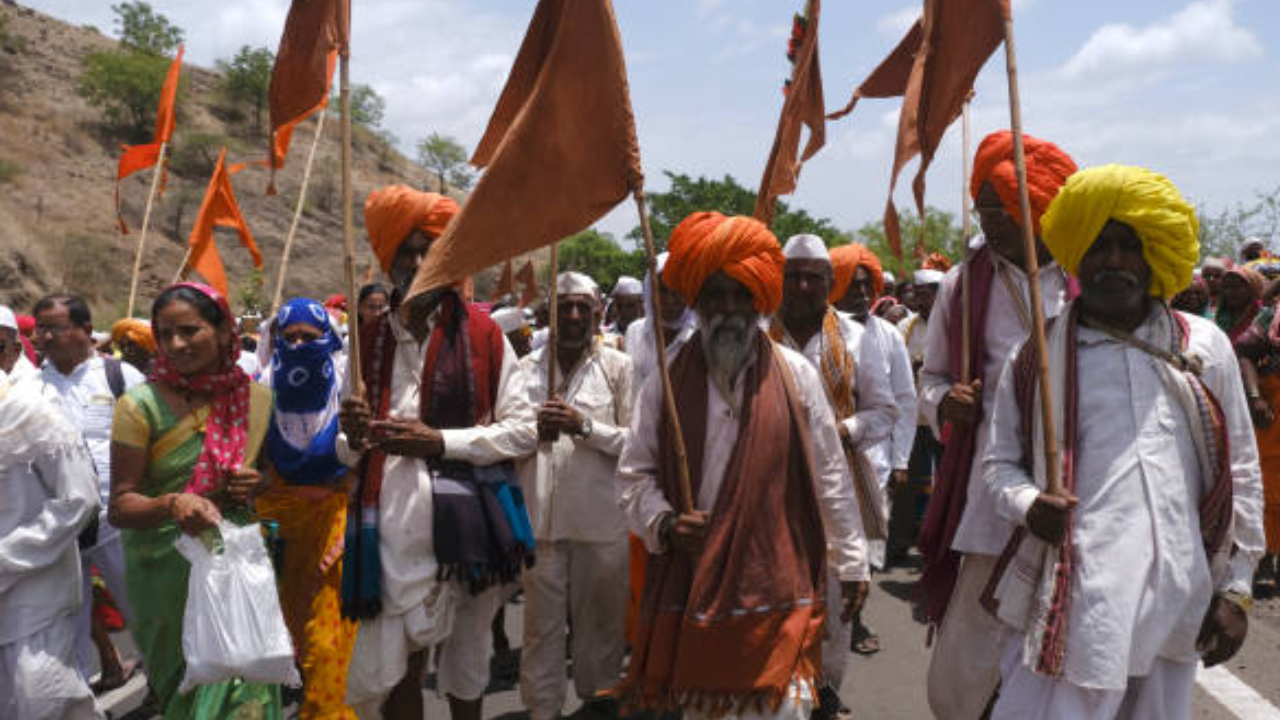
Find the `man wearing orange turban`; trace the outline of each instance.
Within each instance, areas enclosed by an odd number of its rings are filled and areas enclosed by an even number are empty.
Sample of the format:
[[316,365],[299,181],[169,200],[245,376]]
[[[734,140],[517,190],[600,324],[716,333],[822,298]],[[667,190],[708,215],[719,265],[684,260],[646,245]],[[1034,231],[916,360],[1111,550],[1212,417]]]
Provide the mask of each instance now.
[[459,207],[453,199],[436,193],[419,191],[404,185],[391,185],[370,193],[365,204],[365,215],[366,227],[371,245],[384,273],[390,274],[396,253],[404,242],[418,230],[425,235],[427,240],[434,240],[442,234]]
[[867,310],[884,291],[884,276],[881,262],[877,256],[861,244],[852,243],[831,249],[830,255],[833,268],[833,278],[829,301],[846,313],[853,313],[850,303],[856,304],[862,299],[848,298],[850,288],[857,270],[862,268],[869,282],[870,296],[865,299]]
[[135,318],[125,318],[116,322],[111,329],[111,337],[112,343],[125,361],[144,373],[149,371],[152,359],[156,353],[156,345],[150,325],[147,321]]
[[859,509],[822,379],[802,354],[773,344],[759,326],[760,314],[776,312],[782,299],[784,256],[775,237],[756,219],[700,212],[684,220],[672,233],[662,278],[696,308],[700,330],[680,348],[669,366],[679,423],[688,453],[693,507],[684,507],[678,460],[670,445],[673,419],[664,415],[662,384],[651,377],[636,400],[631,433],[618,466],[619,501],[631,532],[642,539],[650,556],[628,674],[618,690],[622,700],[648,709],[679,703],[687,719],[744,716],[809,720],[821,658],[826,555],[842,589],[842,607],[825,608],[846,623],[861,606],[868,576]]
[[[940,625],[929,672],[929,702],[936,716],[949,718],[980,718],[1000,680],[999,624],[980,606],[980,594],[1013,528],[984,493],[980,465],[986,451],[987,426],[1001,368],[1014,348],[1029,335],[1031,318],[1011,132],[1001,130],[984,138],[976,153],[970,190],[983,234],[962,264],[948,272],[940,283],[927,331],[919,394],[920,410],[945,445],[917,546],[926,560],[921,582],[927,616]],[[1023,135],[1033,229],[1039,236],[1040,218],[1077,165],[1053,143]],[[1037,239],[1040,284],[1045,318],[1056,317],[1068,299],[1068,278]],[[967,307],[961,278],[970,278]]]

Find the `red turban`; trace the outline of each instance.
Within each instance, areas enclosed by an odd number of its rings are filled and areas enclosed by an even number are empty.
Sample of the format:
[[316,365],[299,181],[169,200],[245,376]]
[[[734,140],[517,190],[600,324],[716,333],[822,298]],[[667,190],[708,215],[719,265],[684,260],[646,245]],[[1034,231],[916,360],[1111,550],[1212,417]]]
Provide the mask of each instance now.
[[847,292],[858,267],[864,267],[871,276],[874,293],[873,301],[882,294],[884,287],[883,269],[879,257],[862,245],[854,243],[833,248],[830,253],[833,270],[833,277],[829,300],[833,304],[839,301]]
[[[1067,179],[1078,170],[1075,162],[1053,143],[1023,134],[1024,152],[1027,170],[1027,181],[1034,233],[1040,235],[1040,219]],[[1004,130],[989,134],[980,144],[975,155],[970,191],[975,200],[984,182],[991,182],[1010,218],[1020,226],[1021,214],[1015,165],[1013,159],[1013,136],[1010,131]]]
[[400,246],[414,230],[421,230],[434,240],[442,234],[459,207],[453,199],[436,193],[419,191],[403,185],[393,185],[373,191],[365,201],[365,217],[366,227],[372,248],[384,273],[389,273],[393,259]]
[[687,217],[673,230],[668,243],[669,255],[662,275],[664,282],[682,295],[688,305],[694,306],[706,280],[718,271],[723,271],[730,277],[746,286],[753,296],[755,309],[762,314],[772,314],[781,304],[785,257],[776,238],[763,223],[751,217],[739,216],[728,217],[716,212],[696,212]]

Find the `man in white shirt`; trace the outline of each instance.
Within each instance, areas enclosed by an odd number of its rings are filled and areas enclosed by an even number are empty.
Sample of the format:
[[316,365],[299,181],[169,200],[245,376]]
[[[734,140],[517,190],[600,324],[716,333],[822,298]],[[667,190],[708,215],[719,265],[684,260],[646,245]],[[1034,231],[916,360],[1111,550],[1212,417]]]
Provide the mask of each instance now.
[[36,303],[32,313],[36,320],[34,339],[39,343],[44,355],[39,377],[41,391],[80,433],[87,445],[97,476],[100,501],[99,514],[80,538],[83,583],[86,600],[81,610],[76,639],[78,664],[87,677],[96,655],[102,667],[101,685],[108,688],[124,683],[130,671],[109,639],[100,633],[96,641],[92,629],[92,591],[90,567],[96,565],[105,584],[128,623],[134,621],[125,583],[123,550],[119,531],[106,520],[110,490],[110,445],[111,425],[116,399],[130,388],[144,382],[145,378],[133,367],[114,358],[104,358],[95,352],[91,312],[82,298],[67,293],[44,297]]
[[[838,613],[846,623],[865,600],[868,572],[858,506],[841,450],[839,435],[821,379],[805,357],[772,343],[758,325],[760,315],[775,313],[782,299],[783,254],[773,234],[757,219],[702,212],[691,215],[672,231],[664,280],[697,308],[700,330],[670,363],[672,390],[679,403],[674,418],[665,411],[661,378],[651,377],[641,392],[618,471],[618,498],[631,531],[642,538],[650,553],[643,598],[629,669],[619,694],[642,708],[679,705],[686,718],[737,717],[808,719],[815,702],[811,692],[821,661],[821,625],[825,612]],[[826,607],[824,586],[828,558],[841,584],[842,608]],[[678,421],[689,464],[682,468],[673,444]]]
[[[882,521],[871,513],[882,513],[883,500],[873,495],[883,489],[870,486],[878,481],[863,449],[877,444],[889,436],[897,413],[878,343],[864,343],[864,327],[847,316],[843,316],[828,304],[833,269],[826,245],[818,236],[806,234],[790,237],[784,249],[785,261],[783,302],[770,327],[770,338],[803,355],[820,375],[839,427],[849,479],[858,495],[864,527]],[[819,688],[820,708],[813,713],[815,718],[832,718],[844,706],[837,692],[843,679],[850,647],[849,627],[830,614],[824,627],[823,670]],[[828,606],[838,605],[838,578],[828,569]]]
[[643,301],[643,288],[639,279],[624,274],[618,278],[610,294],[610,303],[615,315],[615,320],[609,328],[610,332],[625,339],[628,328],[635,322],[643,318],[645,313],[645,309]]
[[484,687],[489,683],[490,623],[505,597],[503,585],[516,579],[523,563],[532,559],[526,518],[491,513],[501,502],[490,495],[516,479],[510,463],[535,449],[534,417],[516,354],[498,326],[485,314],[469,310],[453,289],[443,289],[405,307],[400,304],[429,248],[458,208],[446,197],[397,185],[372,192],[365,205],[366,224],[374,251],[394,285],[393,310],[364,331],[361,359],[366,395],[345,400],[341,416],[345,444],[364,456],[354,510],[349,514],[344,561],[344,614],[361,620],[348,678],[347,701],[362,718],[421,718],[428,648],[437,644],[437,687],[448,697],[453,720],[480,720]]
[[[944,720],[975,720],[984,714],[999,683],[999,625],[980,604],[980,595],[1013,527],[997,514],[981,486],[981,458],[988,442],[990,414],[999,374],[1013,349],[1030,334],[1030,305],[1021,230],[1015,219],[1020,214],[1011,132],[999,131],[984,139],[977,150],[970,190],[986,242],[972,244],[966,260],[943,277],[927,331],[924,362],[920,375],[919,404],[944,448],[917,545],[926,562],[920,585],[926,617],[939,626],[930,661],[929,696],[931,711]],[[1051,143],[1024,134],[1034,230],[1051,199],[1077,166],[1063,151]],[[1068,299],[1068,278],[1037,241],[1042,309],[1046,319],[1057,316]],[[963,287],[966,273],[969,277],[968,306]],[[964,339],[967,313],[970,340]]]
[[101,718],[92,692],[73,659],[77,619],[81,605],[89,603],[81,581],[81,567],[76,539],[81,530],[97,515],[100,500],[93,465],[81,436],[31,383],[12,387],[5,373],[0,374],[0,480],[0,606],[0,717],[22,720]]
[[[665,350],[668,363],[696,330],[696,320],[693,311],[686,306],[679,294],[664,285],[662,290],[660,307],[655,307],[652,295],[651,276],[646,272],[643,287],[645,316],[628,327],[624,347],[632,362],[632,401],[634,401],[644,383],[657,366],[657,354],[654,342],[655,323],[661,323],[666,344]],[[655,263],[660,280],[669,253],[663,252],[658,255]]]
[[532,404],[538,405],[539,452],[521,462],[519,469],[537,545],[537,563],[522,575],[525,596],[524,637],[520,667],[520,695],[533,720],[558,720],[565,701],[565,644],[567,629],[572,626],[573,683],[578,697],[598,715],[616,715],[616,701],[596,697],[618,684],[625,647],[624,627],[627,604],[628,551],[625,521],[616,504],[613,480],[630,424],[630,358],[593,337],[593,321],[599,306],[599,288],[587,275],[568,271],[557,279],[556,375],[553,392],[548,392],[548,362],[553,348],[548,345],[521,359]]
[[1196,213],[1165,177],[1141,168],[1107,165],[1078,172],[1068,181],[1043,218],[1043,240],[1061,266],[1080,280],[1081,293],[1050,328],[1047,347],[1063,490],[1047,490],[1035,343],[1028,343],[1001,375],[984,463],[984,489],[1000,516],[1020,528],[1001,560],[998,585],[983,601],[997,612],[1006,629],[1000,695],[991,716],[999,719],[1188,720],[1198,662],[1210,667],[1233,657],[1245,640],[1253,568],[1264,550],[1261,477],[1251,421],[1232,344],[1210,321],[1171,310],[1166,302],[1189,282],[1198,254]]
[[25,354],[25,349],[19,334],[19,330],[15,314],[8,306],[0,305],[0,370],[7,374],[11,383],[17,383],[30,378],[38,376],[38,371]]

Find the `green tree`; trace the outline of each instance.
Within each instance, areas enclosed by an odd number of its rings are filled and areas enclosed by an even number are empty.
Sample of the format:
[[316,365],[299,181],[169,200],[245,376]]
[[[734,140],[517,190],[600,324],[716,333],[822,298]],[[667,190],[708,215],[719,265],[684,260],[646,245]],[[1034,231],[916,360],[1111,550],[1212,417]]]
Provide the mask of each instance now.
[[467,154],[462,145],[452,138],[433,131],[429,136],[419,142],[417,148],[419,164],[436,175],[442,193],[450,186],[460,190],[468,190],[473,180],[470,169],[467,164],[468,160]]
[[611,288],[620,275],[642,276],[646,264],[643,250],[625,251],[609,234],[589,229],[562,241],[559,247],[559,263],[561,271],[574,270],[589,275],[605,290]]
[[233,102],[245,104],[253,109],[253,127],[260,130],[262,126],[262,113],[266,106],[273,67],[275,58],[273,52],[266,47],[254,48],[244,45],[230,61],[217,61],[218,68],[224,75],[223,90]]
[[156,11],[146,2],[139,0],[134,2],[126,2],[112,6],[120,33],[120,43],[127,50],[154,56],[172,56],[184,39],[184,31],[172,23],[164,16]]
[[[899,219],[902,242],[903,258],[895,257],[886,236],[883,221],[864,224],[857,232],[860,241],[879,257],[885,269],[893,272],[897,278],[902,279],[919,265],[914,254],[921,231],[921,221],[917,213],[909,211],[899,211]],[[931,206],[926,206],[924,232],[926,253],[940,252],[954,264],[963,259],[964,253],[963,230],[953,214]]]
[[[351,118],[353,123],[362,125],[372,130],[380,127],[385,114],[386,102],[372,87],[364,84],[353,84],[350,89]],[[335,114],[340,113],[341,103],[340,93],[335,90],[330,99],[329,108]]]
[[[676,225],[690,214],[697,211],[717,211],[725,214],[752,215],[755,203],[755,193],[739,184],[732,176],[727,175],[718,180],[701,177],[694,179],[687,175],[663,171],[672,184],[669,191],[661,193],[650,193],[648,197],[651,227],[659,250],[665,248],[667,238]],[[838,228],[825,218],[814,218],[802,209],[792,210],[785,202],[779,202],[772,229],[781,241],[795,234],[809,233],[821,236],[829,246],[847,243],[852,239],[850,234]],[[628,234],[628,238],[638,241],[644,239],[638,226]]]
[[1258,237],[1266,242],[1270,251],[1274,253],[1280,250],[1271,243],[1280,238],[1280,185],[1268,192],[1256,192],[1253,203],[1240,203],[1212,215],[1202,206],[1196,209],[1200,227],[1199,237],[1202,258],[1224,256],[1239,261],[1239,249],[1245,238]]

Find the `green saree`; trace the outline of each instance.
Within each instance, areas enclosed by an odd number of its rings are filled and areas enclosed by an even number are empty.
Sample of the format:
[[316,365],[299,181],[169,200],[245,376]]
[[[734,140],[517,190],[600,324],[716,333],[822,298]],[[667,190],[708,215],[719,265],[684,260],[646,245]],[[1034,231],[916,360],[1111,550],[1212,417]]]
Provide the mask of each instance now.
[[[122,537],[126,567],[126,582],[137,620],[131,629],[145,659],[148,676],[166,720],[281,720],[281,688],[236,680],[197,688],[183,695],[177,692],[186,668],[181,643],[190,565],[173,546],[181,530],[173,522],[151,530],[122,530]],[[113,442],[148,451],[148,463],[142,494],[153,497],[184,490],[202,448],[208,407],[184,418],[176,418],[149,382],[131,389],[117,404],[112,436]],[[248,443],[245,466],[253,466],[269,423],[272,401],[270,390],[256,384],[251,386]],[[247,510],[225,512],[226,519],[241,526],[255,520]]]

